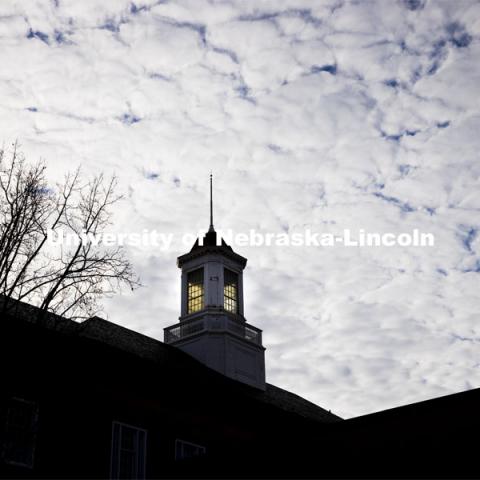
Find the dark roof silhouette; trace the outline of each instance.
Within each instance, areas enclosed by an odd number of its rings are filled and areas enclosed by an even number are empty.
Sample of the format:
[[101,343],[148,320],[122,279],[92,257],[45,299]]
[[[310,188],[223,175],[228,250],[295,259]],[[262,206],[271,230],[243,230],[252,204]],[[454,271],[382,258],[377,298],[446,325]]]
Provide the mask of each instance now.
[[[150,478],[467,478],[479,478],[478,447],[472,439],[480,427],[478,412],[480,388],[345,420],[298,396],[270,384],[263,391],[227,377],[210,369],[179,349],[97,317],[79,323],[51,314],[38,318],[39,309],[20,302],[13,302],[12,315],[1,314],[1,353],[4,367],[2,386],[6,394],[41,403],[42,434],[39,438],[39,461],[35,471],[23,475],[0,462],[0,478],[34,478],[107,478],[112,421],[119,421],[148,430],[150,450]],[[206,446],[208,454],[198,463],[182,465],[174,459],[174,439],[182,439]]]
[[[263,403],[306,418],[324,423],[330,423],[343,420],[336,415],[297,395],[271,384],[266,384],[266,392],[231,379],[207,367],[189,355],[175,347],[106,320],[96,316],[79,323],[48,312],[43,319],[39,320],[39,309],[26,303],[11,300],[13,306],[9,311],[9,316],[31,323],[41,323],[42,327],[56,331],[60,333],[86,338],[123,351],[152,362],[162,367],[177,371],[179,375],[208,377],[210,381],[218,385],[219,390],[225,387],[239,395],[254,399]],[[0,312],[3,303],[0,297]]]

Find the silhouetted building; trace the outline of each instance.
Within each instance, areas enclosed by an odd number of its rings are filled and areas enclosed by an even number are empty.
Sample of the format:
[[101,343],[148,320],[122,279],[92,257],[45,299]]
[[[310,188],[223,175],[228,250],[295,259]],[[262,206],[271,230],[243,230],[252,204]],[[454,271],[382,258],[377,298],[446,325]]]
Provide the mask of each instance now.
[[77,323],[51,315],[39,323],[34,307],[17,303],[14,313],[0,321],[0,360],[2,367],[0,402],[0,477],[68,478],[287,477],[426,477],[439,478],[479,477],[478,448],[480,389],[469,391],[356,418],[345,420],[291,393],[267,383],[260,389],[230,378],[211,369],[179,349],[96,317]]
[[209,368],[177,348],[145,336],[97,317],[78,323],[51,315],[39,323],[34,307],[17,303],[14,313],[0,322],[0,351],[2,368],[1,411],[1,454],[0,475],[4,477],[155,478],[188,475],[246,476],[275,471],[287,458],[311,449],[318,430],[341,420],[337,416],[293,394],[267,383],[262,389],[234,380]]
[[211,228],[201,242],[197,241],[189,253],[178,258],[178,265],[182,270],[182,303],[179,323],[166,328],[163,343],[97,317],[78,323],[50,314],[42,318],[36,308],[16,301],[0,321],[1,392],[0,397],[0,477],[87,478],[252,477],[353,477],[423,476],[440,477],[479,476],[477,435],[480,424],[478,411],[480,390],[474,390],[344,421],[328,411],[265,381],[265,362],[261,331],[247,323],[243,315],[243,270],[247,261],[222,241],[218,246],[212,219]]

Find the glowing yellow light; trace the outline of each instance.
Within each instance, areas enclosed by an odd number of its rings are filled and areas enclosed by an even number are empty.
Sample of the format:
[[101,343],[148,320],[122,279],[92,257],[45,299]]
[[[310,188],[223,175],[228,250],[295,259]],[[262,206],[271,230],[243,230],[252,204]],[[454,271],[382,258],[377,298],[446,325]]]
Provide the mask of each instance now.
[[203,271],[203,267],[194,271],[188,273],[187,280],[188,306],[188,313],[193,313],[202,310],[204,307],[204,290]]

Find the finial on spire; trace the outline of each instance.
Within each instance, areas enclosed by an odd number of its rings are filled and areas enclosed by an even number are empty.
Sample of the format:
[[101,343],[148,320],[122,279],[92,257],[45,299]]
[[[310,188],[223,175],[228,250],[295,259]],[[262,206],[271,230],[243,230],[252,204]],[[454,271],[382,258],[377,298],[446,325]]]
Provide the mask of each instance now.
[[210,174],[210,222],[209,231],[214,231],[213,220],[213,186],[212,188],[213,182],[213,176],[211,172]]

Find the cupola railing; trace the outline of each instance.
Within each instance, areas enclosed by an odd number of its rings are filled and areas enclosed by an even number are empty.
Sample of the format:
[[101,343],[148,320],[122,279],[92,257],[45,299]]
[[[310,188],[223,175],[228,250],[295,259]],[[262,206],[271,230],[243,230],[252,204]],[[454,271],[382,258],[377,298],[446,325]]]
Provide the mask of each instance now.
[[239,321],[233,316],[227,314],[211,315],[206,313],[191,319],[184,320],[174,325],[164,328],[164,342],[168,344],[174,343],[180,340],[208,331],[214,333],[228,332],[242,339],[261,346],[262,344],[262,330],[250,325],[243,321]]

